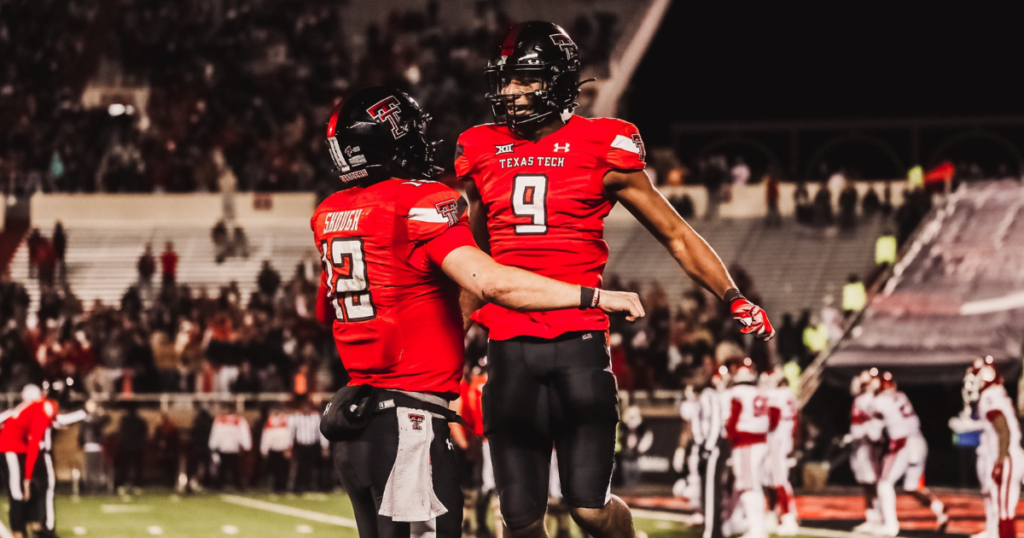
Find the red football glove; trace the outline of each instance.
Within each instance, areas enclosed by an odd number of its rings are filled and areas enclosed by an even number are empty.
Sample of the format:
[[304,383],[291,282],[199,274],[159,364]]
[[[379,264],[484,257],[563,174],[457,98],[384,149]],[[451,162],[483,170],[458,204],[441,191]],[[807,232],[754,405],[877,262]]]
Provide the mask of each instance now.
[[765,312],[759,307],[748,300],[743,296],[739,296],[732,301],[730,308],[733,318],[743,327],[740,331],[744,334],[748,334],[752,333],[766,341],[774,337],[775,331]]

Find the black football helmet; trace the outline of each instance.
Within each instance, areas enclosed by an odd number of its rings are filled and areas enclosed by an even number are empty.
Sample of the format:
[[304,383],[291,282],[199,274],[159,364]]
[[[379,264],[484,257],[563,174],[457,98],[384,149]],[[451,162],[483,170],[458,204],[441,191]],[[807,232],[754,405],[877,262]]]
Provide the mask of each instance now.
[[[553,23],[538,21],[531,21],[514,25],[509,29],[496,53],[489,62],[485,71],[488,84],[486,99],[490,102],[496,123],[503,123],[514,131],[529,130],[541,120],[564,111],[571,112],[577,105],[576,100],[580,93],[580,64],[578,48],[564,29]],[[529,114],[518,113],[515,100],[524,94],[503,94],[502,90],[516,74],[523,77],[526,73],[542,81],[541,89],[526,93],[531,102]]]
[[444,169],[435,165],[435,150],[441,141],[431,141],[424,135],[432,117],[421,109],[417,102],[404,92],[381,86],[374,86],[359,90],[335,108],[328,122],[326,137],[331,158],[345,187],[364,185],[391,178],[433,180]]

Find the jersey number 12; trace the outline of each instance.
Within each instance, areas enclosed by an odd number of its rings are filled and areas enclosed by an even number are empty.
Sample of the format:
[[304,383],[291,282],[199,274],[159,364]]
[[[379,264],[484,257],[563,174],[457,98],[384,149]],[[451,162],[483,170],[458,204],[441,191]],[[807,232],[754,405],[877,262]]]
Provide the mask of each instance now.
[[358,322],[372,320],[376,315],[371,294],[368,290],[367,270],[363,240],[356,238],[334,238],[327,242],[322,242],[323,252],[322,262],[327,273],[329,288],[328,293],[335,310],[337,319],[346,322]]

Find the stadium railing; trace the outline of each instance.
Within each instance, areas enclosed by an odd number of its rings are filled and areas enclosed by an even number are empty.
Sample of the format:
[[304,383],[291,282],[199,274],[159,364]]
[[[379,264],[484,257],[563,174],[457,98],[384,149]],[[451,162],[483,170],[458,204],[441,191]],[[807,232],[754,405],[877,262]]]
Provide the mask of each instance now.
[[801,374],[797,399],[799,408],[803,408],[806,403],[811,399],[821,384],[821,377],[825,364],[830,356],[851,331],[859,322],[870,306],[874,298],[890,280],[908,252],[915,247],[928,225],[945,206],[944,203],[935,204],[900,250],[895,263],[891,264],[874,282],[868,291],[868,299],[863,309],[857,312],[845,321],[840,338],[830,344],[818,354],[812,362]]
[[[186,392],[182,393],[163,393],[101,394],[87,395],[75,392],[68,401],[75,405],[83,403],[89,399],[105,404],[139,404],[159,406],[161,410],[186,407],[198,404],[221,404],[234,405],[238,412],[245,410],[247,405],[272,404],[284,404],[295,401],[297,395],[287,392],[249,393],[203,393]],[[619,395],[623,409],[631,405],[638,405],[645,409],[670,407],[675,409],[684,396],[683,390],[671,390],[660,389],[647,391],[620,391]],[[21,401],[21,395],[17,392],[0,393],[0,406],[11,409]],[[308,395],[315,402],[325,402],[334,395],[330,392],[318,392]]]
[[[216,404],[235,405],[236,410],[240,412],[245,410],[247,404],[284,404],[296,400],[296,394],[285,392],[263,393],[196,393],[189,392],[185,393],[163,393],[103,394],[86,395],[79,393],[73,394],[68,400],[73,404],[80,404],[90,399],[105,404],[135,404],[158,405],[161,410],[191,406],[197,404]],[[9,392],[0,394],[0,400],[9,408],[16,406],[21,400],[20,393]],[[308,395],[316,402],[328,401],[334,393],[319,392]]]

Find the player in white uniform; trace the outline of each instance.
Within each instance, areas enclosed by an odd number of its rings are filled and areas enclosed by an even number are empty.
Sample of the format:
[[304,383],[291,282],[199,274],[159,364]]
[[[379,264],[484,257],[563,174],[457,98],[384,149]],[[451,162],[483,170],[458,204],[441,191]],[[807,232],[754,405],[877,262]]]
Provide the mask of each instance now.
[[883,523],[878,532],[885,536],[896,536],[899,531],[899,523],[897,518],[895,485],[902,477],[903,488],[925,506],[929,506],[936,516],[939,530],[943,532],[949,519],[943,504],[924,484],[924,470],[928,451],[927,444],[920,430],[920,420],[907,396],[897,389],[891,373],[885,372],[871,382],[876,394],[872,405],[875,416],[881,419],[889,440],[888,451],[883,459],[881,474],[878,481],[878,499],[881,507]]
[[979,479],[982,493],[985,494],[986,529],[975,537],[982,538],[1011,538],[1015,537],[1014,517],[1020,494],[1021,481],[1024,476],[1024,452],[1021,448],[1021,433],[1014,406],[1005,389],[1002,377],[996,369],[991,356],[978,360],[966,373],[963,392],[966,405],[976,404],[983,426],[980,443],[977,449]]
[[853,532],[866,533],[875,532],[882,524],[882,514],[877,502],[877,483],[884,446],[879,442],[873,441],[881,438],[883,427],[882,421],[876,417],[872,409],[872,405],[875,395],[870,386],[873,379],[878,376],[878,370],[874,368],[862,372],[851,381],[851,394],[854,398],[851,413],[851,422],[850,431],[845,440],[845,444],[852,444],[850,463],[856,482],[863,487],[866,507],[864,523],[855,527]]
[[761,384],[767,394],[770,413],[778,415],[778,424],[767,436],[768,455],[764,486],[769,499],[769,507],[777,505],[779,524],[774,533],[781,536],[791,536],[797,534],[798,528],[796,505],[793,489],[789,479],[790,468],[789,459],[794,449],[798,420],[798,407],[796,397],[780,367],[776,367],[770,372],[762,373]]
[[736,368],[732,376],[733,385],[731,389],[729,416],[726,422],[726,433],[732,449],[731,458],[734,479],[733,494],[738,497],[739,504],[746,516],[747,530],[743,538],[767,538],[768,534],[765,527],[764,469],[767,455],[767,437],[769,432],[778,422],[778,413],[772,413],[766,392],[757,385],[758,375],[751,359],[746,358]]

